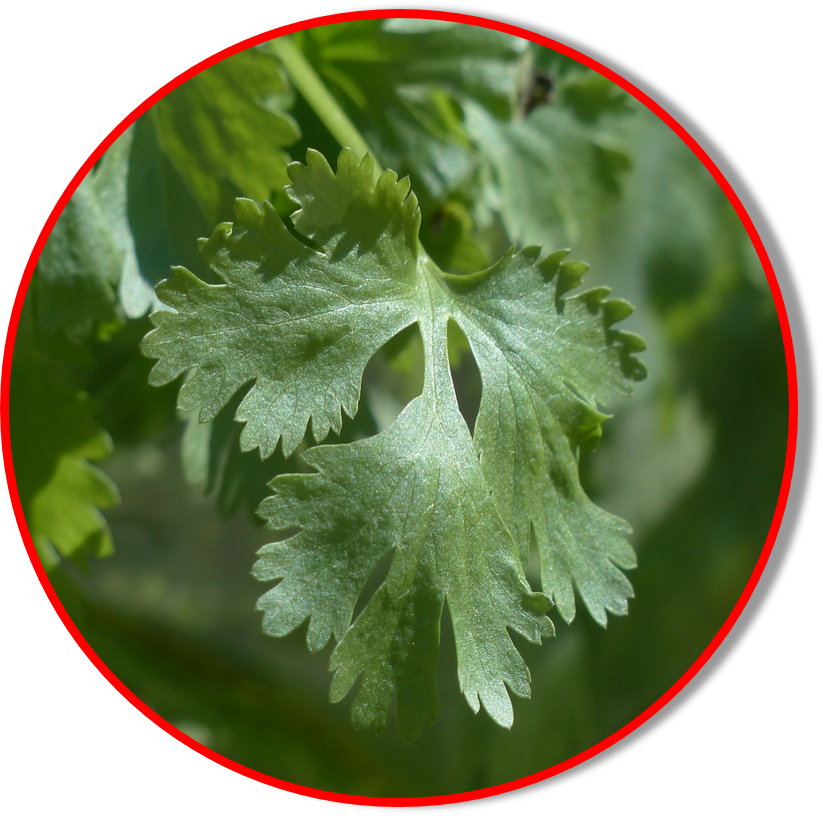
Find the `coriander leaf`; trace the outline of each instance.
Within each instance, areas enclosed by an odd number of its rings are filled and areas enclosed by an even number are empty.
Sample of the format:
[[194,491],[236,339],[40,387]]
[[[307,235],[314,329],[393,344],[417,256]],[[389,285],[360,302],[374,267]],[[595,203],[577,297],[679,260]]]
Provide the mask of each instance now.
[[363,371],[375,351],[414,319],[419,283],[416,266],[416,200],[408,197],[409,181],[397,182],[395,175],[385,175],[375,190],[361,163],[347,150],[336,177],[320,154],[312,153],[304,173],[295,167],[292,195],[303,207],[294,220],[305,235],[325,245],[323,252],[311,249],[292,235],[269,203],[260,208],[248,200],[238,200],[235,225],[223,224],[202,247],[216,274],[225,282],[215,287],[204,283],[183,268],[174,269],[174,278],[159,285],[158,296],[176,312],[158,312],[151,318],[158,328],[147,336],[142,347],[147,356],[161,359],[151,372],[151,384],[167,384],[188,369],[195,371],[181,390],[179,405],[184,411],[199,408],[202,422],[212,420],[243,384],[255,382],[239,407],[235,418],[246,424],[239,441],[243,450],[259,449],[264,458],[272,455],[281,437],[283,455],[290,456],[303,438],[310,418],[317,442],[342,428],[341,408],[350,418],[356,414]]
[[[216,496],[221,513],[230,517],[243,505],[254,511],[268,494],[267,485],[276,475],[298,469],[298,462],[295,456],[285,459],[279,451],[264,461],[256,452],[240,450],[239,441],[241,426],[233,420],[243,395],[242,390],[222,409],[213,421],[201,423],[196,410],[184,415],[185,425],[181,441],[181,459],[185,479],[204,493]],[[355,418],[349,421],[344,420],[340,435],[330,435],[328,441],[350,441],[372,435],[376,432],[375,421],[367,404],[362,399]]]
[[36,287],[39,329],[47,336],[63,333],[76,343],[88,337],[95,324],[106,323],[117,317],[116,288],[124,268],[134,262],[133,249],[129,244],[127,227],[125,223],[125,202],[121,189],[124,185],[121,172],[128,136],[122,138],[105,154],[98,167],[83,179],[69,200],[51,232],[38,260]]
[[[635,109],[632,98],[624,91],[596,72],[577,66],[578,70],[570,71],[556,82],[550,102],[536,107],[528,114],[504,120],[491,115],[483,106],[470,101],[464,104],[466,130],[492,170],[493,181],[485,192],[487,205],[498,212],[512,240],[524,243],[542,243],[548,238],[561,244],[579,241],[605,207],[617,199],[633,159],[623,123]],[[538,57],[549,49],[537,49]]]
[[631,95],[605,76],[573,59],[549,48],[533,45],[534,63],[532,82],[548,91],[543,99],[532,99],[532,103],[554,105],[568,109],[581,121],[590,122],[616,114],[623,114],[646,109],[636,107]]
[[[259,601],[268,634],[284,635],[310,617],[308,643],[311,650],[321,649],[332,635],[339,642],[329,664],[337,673],[332,684],[332,700],[343,699],[362,672],[363,677],[353,704],[354,724],[385,726],[393,694],[397,696],[399,730],[410,737],[436,715],[436,670],[443,603],[447,600],[456,641],[460,687],[475,712],[481,703],[496,722],[510,727],[514,717],[506,687],[519,696],[529,696],[529,673],[506,631],[508,627],[534,643],[554,633],[549,620],[541,614],[550,607],[547,598],[529,589],[514,545],[494,505],[467,428],[460,413],[449,374],[445,326],[423,326],[423,334],[436,339],[437,349],[428,348],[428,377],[423,390],[386,432],[352,444],[314,448],[302,457],[317,474],[280,476],[271,483],[275,495],[262,504],[261,513],[274,529],[302,528],[295,537],[264,547],[254,575],[264,580],[285,579]],[[352,625],[351,620],[361,588],[383,554],[393,550],[394,556],[388,577]]]
[[575,616],[574,586],[594,618],[605,626],[607,612],[624,615],[633,589],[621,570],[635,567],[635,554],[626,539],[630,526],[593,505],[579,483],[576,448],[580,443],[597,442],[605,415],[595,408],[608,402],[611,394],[631,394],[630,381],[644,378],[646,369],[630,355],[645,347],[637,336],[614,330],[612,324],[632,311],[626,301],[606,300],[607,288],[564,297],[563,293],[576,285],[587,266],[563,260],[567,252],[559,252],[536,264],[539,250],[532,248],[508,255],[478,278],[452,279],[460,304],[459,322],[471,343],[483,380],[483,395],[475,429],[475,441],[500,511],[526,560],[532,535],[540,555],[542,587],[568,622]]
[[367,20],[316,27],[295,36],[304,54],[354,122],[383,165],[411,175],[418,196],[425,210],[443,204],[455,191],[467,189],[477,171],[477,155],[463,128],[461,106],[470,100],[503,120],[511,116],[528,70],[528,41],[485,28],[439,21],[420,26],[419,21],[397,20]]
[[45,567],[52,568],[61,558],[109,555],[113,549],[110,531],[100,511],[117,503],[118,495],[115,484],[90,463],[110,455],[111,439],[95,421],[92,402],[86,394],[63,380],[64,366],[51,361],[30,343],[31,333],[25,311],[15,345],[9,391],[9,426],[14,472],[21,503],[32,540]]
[[222,206],[237,193],[261,200],[269,197],[274,189],[288,182],[285,169],[289,159],[285,150],[299,138],[299,127],[286,112],[291,100],[277,57],[259,48],[252,48],[234,55],[206,69],[181,85],[152,107],[148,114],[155,128],[160,146],[188,187],[209,223],[213,223],[223,215]]
[[[489,269],[464,275],[443,274],[418,244],[420,213],[408,183],[389,171],[372,183],[373,162],[344,149],[335,175],[320,154],[310,153],[306,166],[291,165],[294,228],[307,244],[291,234],[271,207],[238,201],[236,225],[220,225],[202,248],[221,284],[209,285],[182,269],[157,291],[170,310],[152,316],[157,328],[143,341],[146,355],[158,358],[152,380],[160,384],[193,369],[179,396],[182,407],[201,406],[201,418],[208,420],[241,386],[254,381],[235,418],[246,423],[240,444],[270,454],[282,436],[284,452],[296,448],[310,416],[316,439],[325,436],[342,407],[352,416],[365,363],[389,338],[416,322],[423,342],[425,366],[423,390],[387,430],[362,441],[314,448],[302,456],[314,473],[277,476],[260,512],[273,530],[300,532],[262,549],[255,575],[280,582],[260,600],[266,632],[279,637],[308,620],[308,646],[317,651],[334,637],[332,698],[340,699],[362,678],[353,702],[354,722],[382,726],[396,696],[400,731],[411,736],[436,712],[435,673],[441,614],[446,605],[454,629],[461,689],[475,712],[482,705],[497,723],[512,725],[510,693],[528,695],[529,673],[506,630],[536,642],[552,633],[546,596],[529,588],[522,568],[530,529],[534,526],[543,562],[544,592],[555,596],[566,618],[573,608],[572,584],[599,621],[607,611],[623,612],[631,589],[619,569],[634,565],[625,524],[593,506],[577,481],[576,448],[596,440],[604,415],[596,409],[612,392],[627,393],[644,371],[632,354],[643,346],[637,337],[611,328],[632,310],[623,300],[606,301],[604,288],[570,296],[586,267],[557,253],[538,263],[539,249],[511,252]],[[460,412],[449,368],[448,325],[456,321],[472,346],[484,382],[474,440]],[[393,554],[389,574],[358,616],[354,611],[366,580],[387,552]]]

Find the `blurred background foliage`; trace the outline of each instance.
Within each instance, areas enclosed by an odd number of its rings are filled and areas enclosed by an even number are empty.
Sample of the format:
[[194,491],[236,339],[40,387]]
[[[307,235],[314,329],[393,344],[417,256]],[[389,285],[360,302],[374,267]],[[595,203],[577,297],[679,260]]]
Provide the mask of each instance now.
[[[162,717],[213,750],[258,771],[298,784],[344,793],[400,797],[456,793],[506,782],[553,766],[612,734],[658,699],[696,660],[729,615],[759,557],[777,503],[788,432],[787,374],[779,323],[763,270],[740,220],[703,165],[665,124],[609,80],[556,52],[493,30],[427,20],[371,20],[314,28],[236,55],[184,83],[137,121],[108,151],[71,199],[43,251],[25,302],[12,367],[10,426],[15,474],[30,532],[57,592],[85,638],[120,679]],[[637,306],[630,325],[648,341],[649,378],[632,400],[617,400],[598,451],[581,455],[584,483],[595,502],[632,522],[639,561],[630,613],[601,629],[584,615],[541,647],[519,643],[533,674],[532,700],[517,700],[511,732],[471,713],[458,692],[449,624],[444,625],[438,722],[408,745],[390,729],[378,735],[353,730],[346,706],[328,703],[327,653],[310,656],[301,630],[279,641],[262,637],[255,602],[264,589],[248,575],[256,550],[272,538],[253,516],[272,476],[301,462],[239,453],[233,403],[210,425],[175,412],[176,386],[148,388],[149,363],[137,350],[156,302],[152,286],[180,264],[209,279],[195,241],[231,215],[234,197],[270,198],[284,216],[294,208],[284,191],[286,164],[315,147],[334,160],[343,141],[334,119],[354,125],[382,165],[409,176],[422,205],[422,243],[443,269],[468,272],[494,261],[511,243],[569,247],[592,265],[585,284],[609,286]],[[422,363],[412,330],[383,349],[367,367],[360,413],[341,432],[346,440],[369,435],[387,426],[420,388]],[[452,358],[461,406],[471,423],[482,387],[465,340],[455,333]],[[295,49],[328,99],[323,105],[294,60]]]

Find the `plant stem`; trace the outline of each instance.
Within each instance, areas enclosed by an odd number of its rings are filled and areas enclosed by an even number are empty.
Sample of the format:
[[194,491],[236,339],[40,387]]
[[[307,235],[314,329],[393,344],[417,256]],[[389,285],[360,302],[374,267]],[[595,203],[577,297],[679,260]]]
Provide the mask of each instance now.
[[[286,36],[272,41],[270,46],[280,59],[291,81],[321,121],[342,147],[350,147],[361,156],[369,153],[374,157],[364,138],[332,95],[322,80],[290,37]],[[375,157],[375,176],[381,175],[383,171]]]

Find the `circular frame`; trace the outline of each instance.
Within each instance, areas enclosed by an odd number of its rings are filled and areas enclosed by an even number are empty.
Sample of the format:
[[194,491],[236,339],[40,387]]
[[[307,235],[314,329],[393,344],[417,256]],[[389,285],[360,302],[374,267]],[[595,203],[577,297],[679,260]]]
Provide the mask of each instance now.
[[[521,788],[560,774],[598,755],[636,730],[669,703],[694,678],[725,639],[747,605],[769,559],[785,512],[794,464],[797,435],[797,379],[793,346],[785,305],[772,265],[752,220],[723,174],[696,141],[656,102],[612,70],[564,44],[519,27],[481,17],[450,12],[392,9],[337,13],[305,20],[275,28],[238,42],[196,63],[154,92],[124,118],[88,156],[60,196],[40,232],[18,286],[7,331],[2,367],[2,452],[11,501],[19,531],[42,588],[70,635],[95,667],[121,695],[152,722],[192,750],[238,774],[288,792],[340,803],[384,807],[417,807],[472,801]],[[158,101],[193,76],[229,56],[257,44],[296,31],[339,22],[392,16],[440,19],[486,27],[521,37],[564,54],[602,74],[640,101],[672,129],[702,162],[726,195],[746,229],[765,272],[778,315],[785,350],[789,389],[789,432],[782,482],[775,511],[761,555],[742,595],[711,642],[676,683],[651,706],[606,739],[551,768],[511,782],[471,792],[430,797],[382,798],[338,794],[305,787],[259,773],[208,749],[167,722],[130,691],[100,659],[81,634],[62,605],[39,560],[27,528],[16,485],[9,436],[9,376],[16,333],[25,294],[42,248],[67,202],[85,176],[118,136]]]

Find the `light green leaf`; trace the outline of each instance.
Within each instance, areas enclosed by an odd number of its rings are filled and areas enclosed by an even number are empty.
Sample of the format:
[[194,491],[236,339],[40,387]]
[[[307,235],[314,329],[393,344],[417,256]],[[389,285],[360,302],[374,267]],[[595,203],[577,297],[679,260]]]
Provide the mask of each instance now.
[[593,617],[605,626],[607,612],[624,615],[633,589],[621,570],[635,567],[635,556],[626,539],[630,526],[595,506],[584,493],[578,478],[576,446],[597,442],[605,416],[595,406],[607,404],[611,394],[631,394],[630,381],[644,378],[645,370],[631,354],[645,347],[638,337],[612,329],[612,324],[632,310],[624,300],[606,300],[607,288],[564,297],[563,292],[575,286],[586,269],[584,264],[564,261],[566,252],[557,252],[537,264],[538,250],[534,248],[508,255],[476,281],[453,284],[461,297],[459,324],[470,340],[483,380],[483,395],[475,429],[475,442],[482,455],[483,468],[503,517],[526,561],[532,535],[540,555],[542,589],[553,598],[562,616],[569,622],[575,614],[574,591],[575,586]]
[[[260,600],[266,632],[275,636],[286,634],[310,617],[308,644],[313,651],[322,648],[331,636],[340,641],[332,655],[330,667],[337,672],[332,685],[332,700],[341,700],[363,674],[353,705],[354,724],[384,726],[396,694],[399,730],[408,737],[417,734],[425,719],[433,720],[437,710],[436,677],[443,603],[447,601],[457,645],[459,686],[475,712],[481,703],[496,722],[509,727],[514,717],[506,687],[519,696],[529,696],[529,672],[507,633],[507,627],[534,643],[554,632],[544,615],[549,601],[527,587],[515,548],[495,508],[453,393],[445,359],[439,360],[440,383],[430,381],[387,432],[353,444],[315,448],[303,457],[318,474],[282,476],[273,481],[274,496],[263,503],[260,514],[276,529],[302,528],[302,533],[264,548],[254,574],[262,580],[285,579]],[[395,553],[388,577],[352,624],[352,614],[365,581],[388,551]]]
[[63,558],[103,557],[113,551],[110,531],[100,511],[117,503],[119,494],[111,480],[90,463],[110,455],[112,445],[108,434],[95,422],[93,405],[87,395],[61,379],[64,369],[28,347],[25,327],[21,329],[16,342],[10,382],[9,425],[14,472],[21,503],[32,539],[46,569],[52,567]]
[[[529,588],[522,571],[533,526],[543,562],[544,593],[555,596],[565,618],[573,614],[573,584],[598,621],[609,611],[622,613],[631,590],[620,569],[634,565],[626,525],[590,504],[577,481],[576,449],[597,439],[604,415],[596,409],[612,393],[627,393],[644,372],[632,355],[643,342],[611,327],[632,310],[623,300],[606,301],[603,288],[569,297],[586,268],[558,252],[538,264],[539,249],[511,252],[489,270],[456,276],[441,272],[418,244],[419,211],[408,182],[387,171],[374,186],[371,160],[343,151],[336,175],[320,155],[310,152],[307,166],[292,165],[295,228],[313,247],[293,236],[272,209],[238,201],[236,225],[221,225],[202,247],[221,283],[209,286],[183,269],[157,291],[172,311],[158,313],[142,348],[157,359],[152,382],[166,383],[189,369],[194,372],[181,390],[180,404],[209,420],[242,385],[254,382],[235,415],[245,425],[240,444],[269,456],[281,437],[285,452],[295,450],[310,418],[316,440],[339,427],[340,409],[353,416],[366,362],[387,340],[415,322],[423,340],[425,371],[423,390],[386,431],[364,440],[315,448],[302,456],[315,473],[278,476],[260,512],[274,530],[301,532],[262,549],[255,575],[280,582],[260,600],[266,632],[280,636],[309,620],[308,645],[316,651],[334,637],[332,698],[341,699],[362,676],[352,709],[355,723],[383,726],[396,696],[400,731],[411,736],[436,712],[435,677],[440,621],[445,604],[454,629],[461,689],[474,711],[482,705],[500,725],[512,725],[510,693],[527,696],[530,676],[507,631],[511,630],[534,642],[552,633],[546,596]],[[448,364],[448,325],[455,321],[471,343],[484,382],[475,439],[460,412]],[[389,574],[358,616],[354,613],[365,582],[387,553],[393,554]]]
[[493,169],[495,187],[485,194],[488,205],[498,211],[509,235],[513,240],[528,244],[566,244],[576,242],[586,236],[603,205],[618,192],[622,175],[631,166],[631,158],[616,129],[605,124],[580,121],[570,110],[549,105],[538,107],[526,117],[507,122],[498,120],[479,105],[466,105],[466,127]]
[[211,421],[242,385],[255,382],[237,410],[237,420],[247,424],[239,440],[243,451],[259,448],[263,457],[271,456],[281,438],[283,455],[290,456],[304,437],[310,417],[315,440],[320,441],[332,430],[340,432],[343,409],[350,418],[356,414],[363,371],[376,350],[414,319],[419,286],[416,264],[416,200],[408,197],[409,181],[397,183],[395,175],[385,175],[375,191],[364,169],[370,160],[358,166],[352,152],[345,152],[336,177],[320,154],[310,154],[310,165],[304,173],[295,167],[293,195],[304,206],[296,221],[305,235],[327,245],[324,253],[309,248],[290,233],[269,203],[260,208],[248,200],[238,200],[235,225],[221,225],[202,249],[225,284],[209,286],[184,269],[174,269],[174,278],[158,286],[160,300],[177,311],[152,316],[157,329],[148,335],[142,347],[147,356],[160,358],[151,375],[152,385],[165,384],[191,368],[195,372],[180,391],[180,408],[188,411],[200,406],[200,421]]
[[278,59],[260,48],[252,48],[234,55],[206,69],[177,88],[151,108],[149,115],[155,127],[160,147],[172,163],[199,205],[205,218],[212,224],[221,217],[223,205],[238,193],[260,200],[268,198],[274,189],[287,183],[286,168],[290,158],[284,150],[299,138],[299,127],[287,113],[291,98]]
[[124,260],[124,252],[112,227],[112,216],[106,212],[106,205],[100,196],[96,176],[101,174],[93,172],[84,179],[69,200],[51,232],[39,258],[36,288],[39,327],[48,337],[63,333],[75,342],[88,337],[95,324],[105,323],[115,318],[117,311],[116,286],[119,280]]

